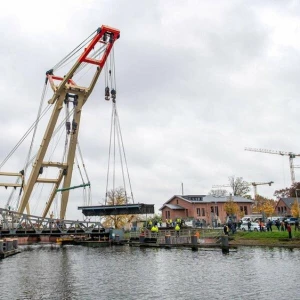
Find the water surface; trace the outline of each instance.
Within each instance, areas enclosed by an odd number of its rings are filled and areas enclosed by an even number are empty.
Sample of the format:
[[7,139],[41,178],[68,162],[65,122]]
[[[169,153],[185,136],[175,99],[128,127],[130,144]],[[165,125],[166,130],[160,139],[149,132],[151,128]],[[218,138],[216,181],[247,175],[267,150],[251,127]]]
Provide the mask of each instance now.
[[30,247],[19,254],[0,261],[1,294],[0,299],[123,299],[229,299],[270,299],[283,299],[296,300],[300,299],[300,290],[298,277],[300,264],[300,251],[276,248],[242,247],[236,252],[231,252],[227,255],[223,255],[220,250],[210,251],[201,250],[194,252],[188,249],[141,249],[136,247],[122,246],[98,248],[88,248],[81,246],[37,246]]

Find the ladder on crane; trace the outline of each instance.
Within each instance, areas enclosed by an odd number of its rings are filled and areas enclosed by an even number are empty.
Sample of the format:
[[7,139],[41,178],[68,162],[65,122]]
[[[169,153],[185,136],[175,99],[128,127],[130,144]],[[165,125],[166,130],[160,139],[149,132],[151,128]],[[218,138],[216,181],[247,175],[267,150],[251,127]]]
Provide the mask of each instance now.
[[275,154],[283,156],[288,156],[289,158],[290,173],[291,177],[292,184],[295,183],[294,163],[293,161],[296,157],[300,156],[300,154],[296,154],[292,152],[278,151],[274,150],[262,149],[252,148],[246,147],[245,150],[248,151],[259,152],[271,154]]

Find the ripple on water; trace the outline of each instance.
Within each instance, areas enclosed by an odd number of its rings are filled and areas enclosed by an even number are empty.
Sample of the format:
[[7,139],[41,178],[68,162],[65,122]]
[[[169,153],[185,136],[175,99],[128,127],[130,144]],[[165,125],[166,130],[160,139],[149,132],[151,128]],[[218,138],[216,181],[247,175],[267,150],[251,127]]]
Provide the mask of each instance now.
[[294,275],[298,270],[300,259],[300,251],[278,248],[240,247],[237,252],[231,252],[227,255],[222,255],[221,251],[200,251],[194,252],[187,249],[141,249],[127,246],[100,248],[87,248],[79,246],[58,247],[42,246],[34,246],[26,249],[21,253],[0,262],[1,290],[1,298],[6,299],[149,299],[155,298],[160,299],[250,299],[299,299],[300,290],[298,280]]

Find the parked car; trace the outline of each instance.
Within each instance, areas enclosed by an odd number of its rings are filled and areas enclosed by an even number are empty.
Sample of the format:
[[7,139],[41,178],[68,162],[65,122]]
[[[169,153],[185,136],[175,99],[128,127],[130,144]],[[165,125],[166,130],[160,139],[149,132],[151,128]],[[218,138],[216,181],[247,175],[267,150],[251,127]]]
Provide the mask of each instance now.
[[[250,232],[251,231],[260,231],[260,228],[259,223],[255,222],[251,222]],[[242,223],[240,227],[241,230],[244,231],[248,231],[248,224],[246,223]],[[265,231],[265,226],[262,227],[263,231]]]
[[276,216],[274,217],[267,217],[269,218],[267,219],[272,221],[272,225],[275,225],[276,220],[279,219],[280,223],[284,218],[280,216]]
[[288,218],[286,220],[290,225],[294,225],[296,220],[298,220],[298,218],[292,217]]

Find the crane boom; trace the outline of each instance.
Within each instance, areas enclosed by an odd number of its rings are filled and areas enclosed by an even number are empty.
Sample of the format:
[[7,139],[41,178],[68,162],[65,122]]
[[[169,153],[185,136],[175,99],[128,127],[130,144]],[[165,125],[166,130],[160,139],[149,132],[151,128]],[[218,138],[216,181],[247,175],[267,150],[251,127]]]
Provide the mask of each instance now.
[[[44,214],[46,214],[62,181],[63,183],[61,191],[62,191],[60,218],[64,220],[69,196],[69,191],[72,175],[76,148],[80,123],[82,109],[88,98],[93,90],[115,41],[120,37],[120,30],[103,25],[95,31],[97,32],[84,50],[82,54],[74,64],[67,74],[63,77],[57,76],[53,74],[54,70],[52,69],[46,72],[46,82],[50,82],[51,87],[54,93],[48,103],[53,105],[52,114],[49,121],[31,172],[28,181],[24,187],[24,191],[18,211],[22,213],[27,205],[35,184],[38,182],[52,183],[54,186],[50,197],[47,204],[47,208]],[[50,162],[45,162],[44,158],[47,150],[61,111],[64,103],[69,100],[73,102],[74,110],[72,125],[70,123],[70,137],[69,148],[67,152],[67,160],[66,164],[57,165]],[[95,65],[96,69],[88,87],[83,87],[76,84],[72,77],[82,64],[88,64]],[[42,169],[44,165],[57,167],[61,169],[57,178],[52,179],[47,181],[38,177],[42,173]],[[98,43],[102,44],[104,49],[100,57],[95,58],[91,57],[91,52]],[[58,80],[59,84],[56,83]]]
[[253,148],[245,147],[245,150],[248,151],[259,152],[271,154],[275,154],[283,156],[287,156],[289,157],[289,161],[291,178],[292,183],[296,182],[295,181],[295,179],[294,166],[293,159],[299,156],[300,156],[300,154],[297,154],[292,152],[278,151],[274,150],[262,149]]
[[245,147],[246,152],[247,151],[260,152],[264,153],[275,154],[285,156],[293,156],[294,159],[296,156],[300,156],[300,154],[294,154],[296,153],[282,151],[272,150],[256,148],[253,148]]
[[[267,183],[270,187],[274,182],[272,181],[268,181],[270,182],[252,182],[248,183],[248,186],[252,185],[254,189],[254,199],[256,198],[257,194],[257,186],[260,185],[267,185]],[[225,184],[223,185],[213,185],[212,188],[231,187],[231,185],[229,184]]]

